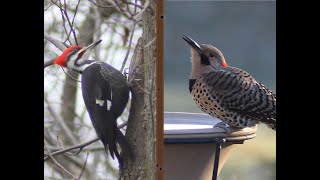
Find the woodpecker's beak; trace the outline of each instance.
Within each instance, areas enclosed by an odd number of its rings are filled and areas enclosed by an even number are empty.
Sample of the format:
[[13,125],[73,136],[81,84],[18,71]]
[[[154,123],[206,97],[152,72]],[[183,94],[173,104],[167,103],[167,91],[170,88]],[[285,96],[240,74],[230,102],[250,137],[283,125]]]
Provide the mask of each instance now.
[[78,54],[84,54],[87,50],[92,49],[98,45],[102,40],[99,40],[89,45],[84,47],[79,51],[78,50]]
[[198,43],[196,42],[192,39],[184,35],[181,37],[193,48],[198,52],[200,56],[203,54],[204,54],[204,52]]

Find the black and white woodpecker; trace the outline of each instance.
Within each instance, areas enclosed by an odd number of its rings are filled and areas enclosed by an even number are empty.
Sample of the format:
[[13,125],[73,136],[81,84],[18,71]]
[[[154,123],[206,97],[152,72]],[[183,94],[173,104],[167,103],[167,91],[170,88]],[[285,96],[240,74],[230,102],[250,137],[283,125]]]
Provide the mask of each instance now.
[[94,128],[99,138],[102,142],[107,153],[107,148],[109,149],[110,155],[114,160],[114,153],[118,160],[120,169],[122,166],[122,159],[117,148],[117,143],[120,145],[122,152],[132,153],[130,147],[125,137],[117,127],[117,119],[123,112],[127,104],[129,96],[129,88],[125,76],[119,71],[110,65],[101,61],[87,60],[84,55],[86,53],[99,44],[103,40],[100,40],[85,47],[77,46],[71,46],[64,51],[54,62],[54,64],[70,69],[82,74],[81,81],[82,93],[85,104]]

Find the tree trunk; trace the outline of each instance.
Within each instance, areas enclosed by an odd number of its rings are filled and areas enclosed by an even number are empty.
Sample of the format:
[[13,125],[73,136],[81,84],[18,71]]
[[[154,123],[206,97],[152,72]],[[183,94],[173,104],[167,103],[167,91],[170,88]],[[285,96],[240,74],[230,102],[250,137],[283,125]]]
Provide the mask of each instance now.
[[156,137],[155,102],[156,96],[155,92],[156,73],[155,69],[156,55],[156,43],[152,41],[156,38],[155,19],[155,0],[151,0],[149,6],[148,10],[144,11],[142,16],[143,30],[143,35],[139,40],[135,48],[134,54],[131,61],[130,68],[129,80],[131,86],[132,98],[126,133],[127,139],[133,150],[133,158],[131,159],[124,155],[124,165],[119,178],[129,180],[133,179],[138,180],[144,180],[155,179],[156,166],[155,168],[156,160],[156,145],[155,147]]

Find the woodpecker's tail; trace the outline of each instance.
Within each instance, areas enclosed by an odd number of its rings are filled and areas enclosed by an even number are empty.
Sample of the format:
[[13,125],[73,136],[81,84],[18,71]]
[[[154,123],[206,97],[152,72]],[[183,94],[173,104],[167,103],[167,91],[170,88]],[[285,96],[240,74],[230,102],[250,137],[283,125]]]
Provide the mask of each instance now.
[[[122,156],[125,155],[125,156],[130,158],[134,155],[132,155],[132,150],[124,135],[122,133],[117,127],[116,130],[116,135],[115,140],[119,145],[121,149]],[[123,160],[117,148],[117,146],[113,146],[113,151],[117,158],[119,163],[119,168],[121,169],[123,166]]]
[[121,131],[117,128],[116,137],[116,142],[120,145],[122,154],[124,154],[126,156],[131,157],[129,158],[133,157],[133,154],[132,149],[128,142],[126,138]]

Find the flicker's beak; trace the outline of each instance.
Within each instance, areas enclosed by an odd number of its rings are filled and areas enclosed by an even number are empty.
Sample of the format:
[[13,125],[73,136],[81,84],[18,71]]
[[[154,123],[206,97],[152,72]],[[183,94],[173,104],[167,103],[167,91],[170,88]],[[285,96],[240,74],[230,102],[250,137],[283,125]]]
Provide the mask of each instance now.
[[184,35],[181,37],[193,48],[198,52],[200,56],[205,53],[203,51],[199,44],[192,39]]
[[78,54],[84,54],[87,50],[92,49],[98,45],[102,40],[99,40],[89,45],[84,47],[79,51],[78,50]]

